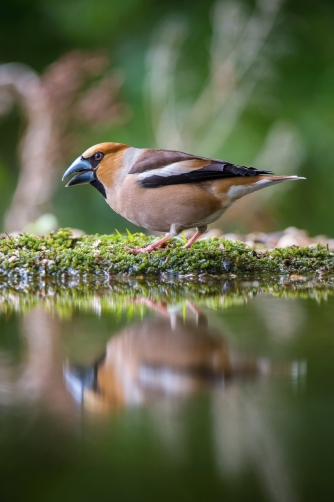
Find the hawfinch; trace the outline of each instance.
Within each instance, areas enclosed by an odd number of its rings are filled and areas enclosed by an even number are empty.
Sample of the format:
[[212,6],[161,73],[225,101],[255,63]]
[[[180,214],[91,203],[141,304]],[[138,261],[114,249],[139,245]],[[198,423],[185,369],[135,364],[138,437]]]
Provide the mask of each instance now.
[[247,355],[243,355],[229,346],[222,333],[209,326],[207,317],[194,306],[187,302],[191,310],[196,309],[196,322],[187,315],[169,311],[167,305],[159,304],[145,298],[141,301],[160,315],[154,317],[150,316],[139,323],[131,323],[118,333],[114,333],[107,343],[105,354],[87,367],[70,364],[66,364],[64,371],[67,386],[75,399],[82,405],[92,411],[110,411],[141,403],[155,402],[167,396],[183,397],[207,388],[225,389],[225,384],[244,377],[268,376],[279,368],[267,363],[264,370],[263,360],[258,360]]
[[185,229],[196,228],[196,234],[186,242],[185,248],[189,248],[207,229],[207,225],[218,219],[235,201],[243,196],[269,186],[288,180],[305,179],[295,176],[273,176],[271,172],[237,165],[221,160],[197,156],[177,151],[133,147],[119,143],[108,142],[95,145],[87,150],[73,162],[64,174],[63,178],[76,173],[66,186],[90,183],[102,194],[112,209],[133,223],[146,229],[167,233],[164,237],[154,242],[145,248],[135,248],[130,251],[138,253],[152,251]]

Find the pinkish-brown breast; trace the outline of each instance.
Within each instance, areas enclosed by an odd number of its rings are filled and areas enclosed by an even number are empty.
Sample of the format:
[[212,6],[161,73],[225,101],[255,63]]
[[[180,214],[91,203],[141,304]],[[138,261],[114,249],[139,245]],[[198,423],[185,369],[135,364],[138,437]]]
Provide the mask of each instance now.
[[195,184],[179,186],[168,186],[151,189],[141,187],[138,183],[136,175],[128,175],[119,189],[107,193],[107,202],[114,210],[135,224],[146,229],[164,232],[168,232],[171,226],[176,224],[186,228],[192,228],[203,222],[211,216],[221,210],[221,202],[209,192],[200,186]]

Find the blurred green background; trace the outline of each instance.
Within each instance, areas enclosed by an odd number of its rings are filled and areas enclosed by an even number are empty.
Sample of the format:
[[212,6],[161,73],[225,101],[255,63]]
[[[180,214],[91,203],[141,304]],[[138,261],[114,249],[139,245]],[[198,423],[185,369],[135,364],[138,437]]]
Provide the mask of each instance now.
[[[154,0],[29,0],[2,0],[0,8],[0,230],[20,230],[47,212],[57,217],[55,225],[76,227],[89,232],[113,232],[115,227],[122,231],[133,226],[113,213],[96,190],[87,185],[65,191],[60,176],[70,163],[91,145],[105,141],[123,142],[134,146],[179,149],[202,155],[222,158],[236,163],[270,169],[279,174],[295,174],[308,177],[306,182],[291,183],[255,194],[216,224],[226,231],[278,230],[291,225],[308,230],[311,235],[325,234],[334,236],[332,209],[334,197],[334,3],[330,1],[272,0],[252,1]],[[12,198],[19,181],[20,190],[12,204]],[[13,61],[27,66],[6,66]]]

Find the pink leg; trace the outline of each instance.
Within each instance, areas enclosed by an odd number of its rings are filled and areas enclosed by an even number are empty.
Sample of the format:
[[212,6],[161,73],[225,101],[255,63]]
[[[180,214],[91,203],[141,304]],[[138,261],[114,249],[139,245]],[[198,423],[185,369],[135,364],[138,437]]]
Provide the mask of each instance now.
[[196,232],[192,238],[190,238],[184,247],[186,249],[190,248],[194,242],[196,242],[199,237],[204,233],[205,233],[207,229],[207,225],[199,227],[196,228]]
[[202,314],[201,310],[191,301],[190,300],[186,300],[186,303],[189,308],[196,316],[197,317]]
[[165,243],[167,241],[173,236],[171,235],[173,234],[169,233],[162,238],[157,241],[156,241],[144,248],[139,248],[128,249],[129,252],[136,253],[141,253],[150,252],[154,250],[158,247]]
[[186,249],[190,248],[195,241],[201,236],[203,232],[201,232],[197,231],[194,235],[195,236],[191,237],[183,247]]
[[144,304],[145,305],[153,310],[168,317],[170,317],[170,313],[168,311],[167,307],[162,304],[146,298],[140,298],[136,300],[136,303]]

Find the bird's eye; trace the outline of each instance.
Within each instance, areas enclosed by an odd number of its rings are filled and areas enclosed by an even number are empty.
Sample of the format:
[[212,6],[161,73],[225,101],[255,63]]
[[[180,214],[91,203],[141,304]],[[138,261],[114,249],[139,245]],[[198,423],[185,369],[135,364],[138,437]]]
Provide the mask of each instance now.
[[102,152],[96,152],[93,157],[94,157],[94,160],[97,161],[101,161],[103,159],[104,155]]

